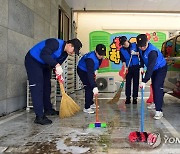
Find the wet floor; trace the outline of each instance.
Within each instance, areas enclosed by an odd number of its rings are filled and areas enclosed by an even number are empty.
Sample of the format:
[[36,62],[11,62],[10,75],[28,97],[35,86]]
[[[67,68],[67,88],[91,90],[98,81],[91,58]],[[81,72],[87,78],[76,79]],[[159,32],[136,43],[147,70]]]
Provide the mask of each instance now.
[[[139,98],[137,105],[130,104],[125,106],[123,94],[118,103],[112,104],[107,104],[107,102],[115,95],[111,93],[101,93],[98,100],[100,108],[99,111],[99,118],[101,122],[107,122],[107,128],[88,128],[88,125],[95,122],[95,114],[91,115],[82,112],[82,110],[73,117],[61,119],[57,116],[48,116],[54,123],[45,126],[39,125],[33,123],[35,115],[31,109],[29,113],[25,110],[19,111],[4,117],[0,117],[0,153],[15,153],[22,154],[20,153],[37,154],[52,154],[71,153],[75,154],[82,153],[90,153],[94,154],[98,153],[103,154],[109,153],[110,154],[121,154],[149,153],[156,154],[154,153],[169,154],[180,153],[180,100],[173,97],[167,94],[165,96],[165,101],[163,111],[165,116],[159,120],[154,120],[153,118],[155,110],[147,110],[147,106],[145,102],[145,124],[144,128],[146,132],[159,132],[161,135],[161,143],[157,148],[153,149],[146,143],[130,143],[128,139],[129,132],[140,131],[140,105],[141,99]],[[78,92],[72,96],[81,107],[83,110],[84,104],[84,92]],[[148,98],[145,96],[144,102]]]

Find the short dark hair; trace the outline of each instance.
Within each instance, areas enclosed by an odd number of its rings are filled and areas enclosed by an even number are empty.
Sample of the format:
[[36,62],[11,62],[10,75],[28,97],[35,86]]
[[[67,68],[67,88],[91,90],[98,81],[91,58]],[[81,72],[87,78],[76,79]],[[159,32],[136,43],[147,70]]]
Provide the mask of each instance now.
[[76,38],[75,38],[71,40],[69,40],[66,42],[67,44],[70,43],[74,46],[74,50],[77,55],[79,55],[79,51],[82,47],[82,44],[80,40]]
[[103,44],[98,44],[96,47],[96,51],[99,55],[104,56],[106,56],[106,46]]
[[146,46],[146,42],[148,41],[147,36],[146,34],[139,34],[136,38],[137,42],[137,46],[139,47],[143,47]]
[[120,45],[125,45],[123,44],[127,41],[127,37],[125,36],[121,36],[119,39]]

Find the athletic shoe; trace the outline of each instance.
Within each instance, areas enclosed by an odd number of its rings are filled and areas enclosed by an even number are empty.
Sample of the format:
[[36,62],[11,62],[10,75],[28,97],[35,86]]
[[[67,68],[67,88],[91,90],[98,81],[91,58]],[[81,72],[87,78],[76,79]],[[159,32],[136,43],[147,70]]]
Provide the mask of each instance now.
[[50,110],[46,111],[45,110],[45,115],[59,115],[59,111],[57,111],[53,109]]
[[137,104],[137,98],[133,98],[133,104]]
[[[95,103],[91,105],[90,108],[92,109],[96,109],[96,107]],[[98,107],[99,109],[99,106]]]
[[95,113],[93,109],[90,108],[86,109],[84,107],[83,112],[90,114],[94,114]]
[[147,108],[150,109],[155,109],[155,104],[153,103],[150,104],[152,105],[148,105]]
[[52,123],[52,121],[45,116],[39,117],[40,116],[36,116],[36,120],[35,118],[34,123],[43,125],[47,125]]
[[131,101],[128,97],[125,102],[125,104],[130,104],[131,102]]
[[163,116],[163,112],[159,111],[156,111],[154,118],[154,119],[158,120],[162,118]]

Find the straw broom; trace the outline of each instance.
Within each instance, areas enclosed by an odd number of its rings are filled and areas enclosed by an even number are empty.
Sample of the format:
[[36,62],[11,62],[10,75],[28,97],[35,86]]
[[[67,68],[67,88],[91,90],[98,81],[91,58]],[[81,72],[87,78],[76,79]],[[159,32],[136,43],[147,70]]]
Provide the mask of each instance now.
[[[107,102],[109,104],[117,103],[118,102],[121,95],[121,93],[123,89],[126,76],[128,72],[127,70],[124,76],[123,74],[123,79],[122,83],[121,83],[119,88],[117,92],[113,98],[111,98],[113,99]],[[131,55],[128,65],[127,69],[128,68],[129,68],[132,57],[132,55]]]
[[62,95],[62,97],[60,105],[59,114],[60,118],[63,118],[73,116],[76,112],[80,111],[80,109],[79,105],[76,104],[73,99],[66,94],[64,88],[63,84],[63,80],[62,76],[57,76],[58,81],[59,81],[61,93]]
[[122,89],[123,91],[124,83],[125,79],[124,78],[117,92],[113,98],[111,98],[113,99],[106,103],[112,104],[118,102],[121,95]]

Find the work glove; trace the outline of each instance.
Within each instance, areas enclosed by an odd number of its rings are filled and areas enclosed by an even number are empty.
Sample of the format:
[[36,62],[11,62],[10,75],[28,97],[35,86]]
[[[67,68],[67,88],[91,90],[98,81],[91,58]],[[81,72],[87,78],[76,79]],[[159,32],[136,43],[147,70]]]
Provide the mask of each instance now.
[[63,72],[63,70],[60,64],[57,64],[55,67],[56,75],[61,76]]
[[96,86],[94,89],[93,87],[93,92],[94,96],[97,96],[99,92],[98,88]]
[[131,55],[139,55],[139,52],[135,52],[134,50],[131,50]]
[[143,74],[144,74],[144,68],[140,68],[140,73]]
[[142,83],[138,86],[142,89],[145,89],[145,84],[147,83],[141,82]]

